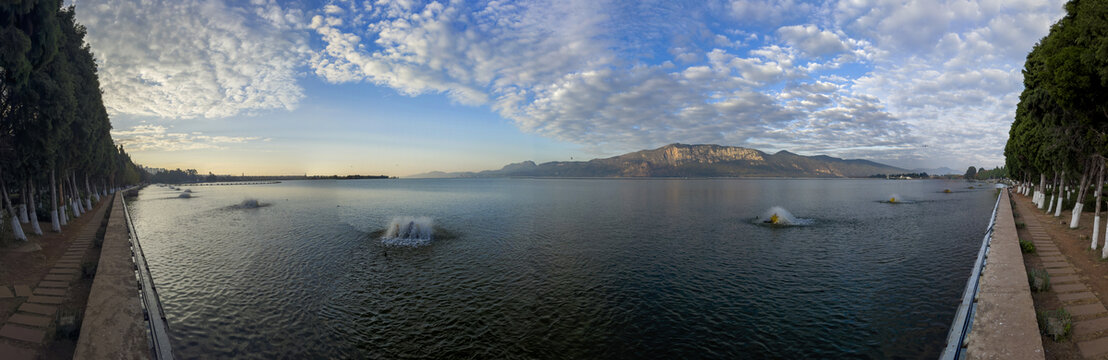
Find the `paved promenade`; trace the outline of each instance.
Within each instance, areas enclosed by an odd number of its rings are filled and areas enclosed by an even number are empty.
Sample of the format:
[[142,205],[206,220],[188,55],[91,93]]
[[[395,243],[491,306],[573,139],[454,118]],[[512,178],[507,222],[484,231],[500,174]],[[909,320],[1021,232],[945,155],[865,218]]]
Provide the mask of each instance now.
[[73,359],[146,359],[150,357],[150,351],[132,258],[127,226],[122,203],[123,199],[122,193],[117,193],[104,237],[97,273],[93,281],[77,346]]
[[1040,336],[1033,301],[1019,244],[1010,200],[1007,191],[1002,191],[986,265],[982,273],[977,300],[977,306],[971,331],[968,336],[967,357],[974,359],[1044,359],[1045,355]]

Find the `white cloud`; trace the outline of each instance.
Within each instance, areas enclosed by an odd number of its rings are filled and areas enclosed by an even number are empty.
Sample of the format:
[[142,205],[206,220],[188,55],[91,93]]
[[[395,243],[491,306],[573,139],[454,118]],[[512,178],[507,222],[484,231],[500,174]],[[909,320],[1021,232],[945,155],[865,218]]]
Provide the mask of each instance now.
[[100,77],[106,105],[110,113],[157,116],[166,118],[223,117],[269,109],[293,109],[304,95],[297,83],[297,70],[309,49],[304,35],[289,31],[301,26],[296,11],[285,11],[271,1],[257,1],[250,7],[231,6],[218,1],[154,1],[84,0],[77,3],[79,21],[89,28],[88,39],[100,63]]
[[732,15],[741,23],[753,23],[771,25],[779,25],[793,20],[806,18],[818,10],[818,6],[798,0],[731,0],[728,5]]
[[789,45],[797,48],[809,55],[817,57],[836,54],[848,50],[848,46],[844,42],[838,35],[830,31],[820,29],[814,25],[795,25],[782,27],[777,30],[777,34]]
[[181,133],[170,132],[165,126],[157,125],[137,125],[128,130],[113,130],[112,135],[117,144],[124,146],[129,151],[176,151],[206,149],[223,149],[225,145],[238,144],[259,140],[258,137],[207,136],[201,132]]
[[222,117],[268,109],[293,109],[303,96],[296,77],[312,74],[332,83],[365,82],[387,87],[405,95],[442,94],[459,104],[487,106],[526,132],[584,145],[604,154],[675,142],[710,142],[899,161],[898,166],[930,161],[961,166],[959,162],[998,163],[1020,88],[1022,58],[1062,13],[1061,0],[1042,1],[962,0],[860,0],[823,2],[751,0],[700,3],[536,0],[504,2],[335,1],[315,10],[286,8],[272,0],[253,0],[250,7],[232,6],[218,0],[136,3],[112,0],[83,0],[78,11],[100,59],[106,101],[112,112],[173,118]]

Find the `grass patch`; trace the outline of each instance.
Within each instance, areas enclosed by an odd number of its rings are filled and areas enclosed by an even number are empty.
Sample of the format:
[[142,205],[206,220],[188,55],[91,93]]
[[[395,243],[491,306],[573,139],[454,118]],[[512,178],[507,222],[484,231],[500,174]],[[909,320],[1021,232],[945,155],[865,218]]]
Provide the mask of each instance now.
[[1043,269],[1032,269],[1027,272],[1029,284],[1032,291],[1037,292],[1044,292],[1050,290],[1050,275]]
[[1019,243],[1022,253],[1030,254],[1031,253],[1035,253],[1036,249],[1033,243],[1027,240],[1021,239],[1019,239]]
[[1052,311],[1042,311],[1038,312],[1037,320],[1041,331],[1046,335],[1051,337],[1055,342],[1067,339],[1071,335],[1072,329],[1072,317],[1064,308]]

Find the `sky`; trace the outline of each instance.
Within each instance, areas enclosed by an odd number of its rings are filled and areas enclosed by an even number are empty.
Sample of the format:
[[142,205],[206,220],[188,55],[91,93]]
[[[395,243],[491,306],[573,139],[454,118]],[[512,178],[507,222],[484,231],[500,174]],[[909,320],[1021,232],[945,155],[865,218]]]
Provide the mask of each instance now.
[[1061,0],[846,0],[616,1],[592,0],[419,2],[414,0],[316,1],[237,0],[72,0],[98,62],[101,86],[113,125],[113,137],[140,163],[150,167],[189,168],[220,174],[379,174],[402,176],[435,170],[456,171],[495,169],[511,162],[585,160],[678,143],[742,146],[767,151],[867,159],[909,169],[1003,165],[1003,149],[1022,87],[1022,65],[1029,50],[1065,12]]

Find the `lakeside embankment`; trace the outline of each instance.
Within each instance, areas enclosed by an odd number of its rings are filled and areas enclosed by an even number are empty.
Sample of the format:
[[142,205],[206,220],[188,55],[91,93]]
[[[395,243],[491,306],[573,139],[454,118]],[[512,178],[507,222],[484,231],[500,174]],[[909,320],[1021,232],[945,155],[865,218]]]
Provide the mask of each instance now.
[[1035,310],[1027,277],[1008,191],[1001,191],[992,237],[989,245],[986,265],[982,271],[976,298],[976,311],[973,316],[972,328],[966,338],[966,357],[972,359],[1044,359],[1045,355],[1039,333]]
[[151,357],[151,350],[145,324],[143,307],[138,290],[139,286],[135,276],[135,265],[133,259],[123,201],[123,190],[115,195],[105,234],[96,275],[90,292],[78,343],[73,359],[146,359]]

